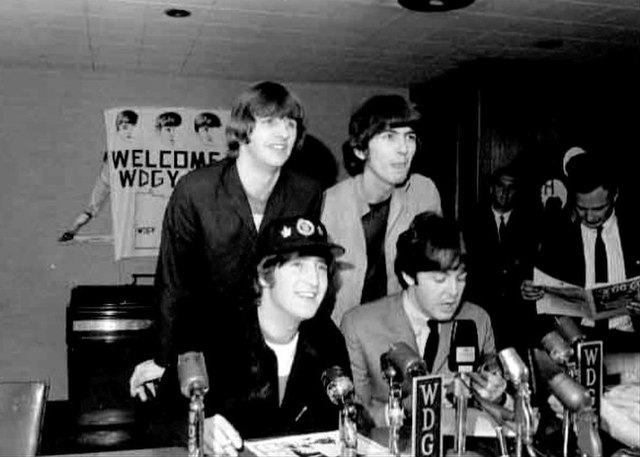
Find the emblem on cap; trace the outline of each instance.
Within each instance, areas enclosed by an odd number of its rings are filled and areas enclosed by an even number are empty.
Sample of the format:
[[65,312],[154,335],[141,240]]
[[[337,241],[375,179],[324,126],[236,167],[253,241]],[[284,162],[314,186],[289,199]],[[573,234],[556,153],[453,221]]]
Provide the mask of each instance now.
[[297,231],[302,235],[307,237],[313,235],[315,228],[313,224],[313,223],[308,220],[300,218],[297,222],[296,227]]
[[280,232],[280,233],[283,238],[287,238],[291,236],[292,232],[292,231],[291,227],[287,226],[284,226]]

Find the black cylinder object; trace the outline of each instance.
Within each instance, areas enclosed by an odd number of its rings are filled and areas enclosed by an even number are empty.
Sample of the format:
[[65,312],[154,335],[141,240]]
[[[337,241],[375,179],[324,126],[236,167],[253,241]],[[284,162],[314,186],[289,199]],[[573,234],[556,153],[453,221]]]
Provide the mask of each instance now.
[[138,420],[135,401],[129,395],[129,378],[138,363],[151,357],[153,340],[153,286],[124,285],[120,286],[78,286],[73,288],[67,314],[67,354],[69,399],[77,430],[77,443],[82,446],[99,448],[125,446],[133,440]]

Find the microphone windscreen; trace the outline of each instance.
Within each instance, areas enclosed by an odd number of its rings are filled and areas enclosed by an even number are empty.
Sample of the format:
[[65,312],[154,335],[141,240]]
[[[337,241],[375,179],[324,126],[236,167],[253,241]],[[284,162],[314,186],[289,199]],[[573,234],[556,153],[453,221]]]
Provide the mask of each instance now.
[[529,371],[527,366],[513,347],[502,349],[498,354],[502,365],[504,374],[512,383],[517,384],[529,381]]
[[549,380],[548,383],[550,390],[566,408],[573,412],[578,412],[583,410],[592,406],[593,402],[592,398],[587,389],[565,373],[559,373]]
[[459,319],[452,322],[449,357],[448,362],[449,370],[453,372],[470,372],[475,370],[479,362],[478,336],[475,321],[467,319]]
[[387,353],[389,362],[398,370],[403,379],[401,380],[411,380],[413,377],[427,374],[427,369],[426,364],[422,357],[406,343],[402,342],[392,343]]
[[330,400],[333,403],[340,406],[352,401],[354,393],[354,386],[352,381],[340,366],[333,366],[324,370],[321,376],[321,381]]
[[542,346],[546,349],[552,360],[558,363],[565,364],[569,363],[574,352],[570,345],[564,339],[559,332],[553,330],[546,334],[541,340]]
[[181,392],[185,397],[190,398],[195,390],[198,389],[205,393],[209,388],[209,382],[204,357],[201,352],[195,352],[191,351],[178,356],[178,361],[177,368],[180,387]]
[[536,348],[534,348],[533,351],[534,358],[538,373],[541,379],[547,382],[555,376],[563,371],[561,367],[544,351]]

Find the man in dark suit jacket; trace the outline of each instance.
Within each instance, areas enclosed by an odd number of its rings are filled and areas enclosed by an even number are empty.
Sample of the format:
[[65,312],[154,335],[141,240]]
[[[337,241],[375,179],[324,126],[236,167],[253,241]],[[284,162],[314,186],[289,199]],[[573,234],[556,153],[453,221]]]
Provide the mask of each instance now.
[[475,215],[466,225],[465,239],[467,243],[469,276],[465,296],[471,301],[480,305],[489,313],[494,330],[498,349],[513,346],[520,348],[526,346],[527,340],[523,323],[535,313],[533,306],[523,301],[520,295],[520,286],[528,271],[528,266],[536,249],[535,218],[532,209],[517,205],[519,178],[513,166],[497,169],[492,175],[490,181],[490,202],[479,207]]
[[[207,322],[209,328],[203,350],[210,386],[205,398],[204,448],[218,455],[235,455],[242,445],[241,439],[331,430],[338,426],[338,410],[328,396],[321,380],[323,371],[334,366],[342,367],[346,375],[350,375],[349,359],[343,336],[328,315],[316,315],[325,295],[336,257],[344,253],[343,247],[328,242],[326,228],[317,220],[300,217],[277,219],[268,225],[261,235],[258,247],[259,264],[254,270],[256,295],[239,312],[228,308],[219,313],[220,320]],[[185,444],[189,401],[182,396],[178,370],[174,361],[163,377],[160,392],[164,415],[157,426],[167,425],[177,441],[171,444]]]
[[[489,316],[480,306],[461,301],[466,279],[463,249],[460,234],[456,227],[435,213],[426,212],[416,216],[408,229],[399,236],[397,244],[396,271],[404,288],[402,292],[351,309],[342,317],[341,328],[347,343],[357,398],[369,413],[378,426],[385,426],[385,408],[388,398],[388,384],[383,378],[380,368],[380,356],[388,350],[391,344],[401,342],[408,344],[417,354],[424,354],[425,360],[431,360],[430,372],[436,374],[451,374],[446,360],[449,354],[452,324],[453,319],[468,319],[474,321],[477,331],[479,356],[495,353],[494,337]],[[497,397],[501,392],[493,380],[485,388],[490,390],[489,396]],[[432,335],[436,337],[432,346],[429,340]]]
[[[616,203],[618,196],[618,188],[613,174],[607,163],[594,153],[587,153],[574,157],[568,164],[568,188],[573,209],[573,219],[559,225],[553,230],[546,231],[547,235],[542,241],[536,265],[539,269],[552,276],[569,283],[584,287],[591,287],[601,284],[620,282],[640,275],[640,226],[626,214],[616,211]],[[606,326],[599,325],[597,331],[591,333],[596,337],[612,341],[612,333],[606,330],[615,328],[627,331],[640,328],[636,316],[610,319]],[[536,300],[542,297],[543,291],[527,280],[522,284],[522,294],[525,299]],[[631,319],[635,321],[632,328]]]

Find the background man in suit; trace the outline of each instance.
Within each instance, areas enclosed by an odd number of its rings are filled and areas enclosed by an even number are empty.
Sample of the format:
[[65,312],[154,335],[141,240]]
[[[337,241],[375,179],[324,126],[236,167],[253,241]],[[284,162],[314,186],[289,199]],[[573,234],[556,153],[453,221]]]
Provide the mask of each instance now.
[[[416,216],[408,229],[399,236],[397,244],[396,271],[404,288],[401,292],[383,298],[369,304],[351,309],[343,317],[341,326],[348,348],[358,401],[366,408],[378,426],[386,426],[385,409],[388,397],[388,384],[384,379],[380,369],[380,357],[393,343],[405,342],[418,354],[423,354],[430,372],[434,374],[451,374],[447,361],[449,353],[453,319],[467,319],[475,321],[480,355],[495,354],[494,338],[489,316],[480,306],[461,301],[466,282],[465,257],[460,233],[456,226],[435,213],[425,212]],[[503,393],[504,383],[502,379],[476,377],[477,387],[492,400]]]
[[468,281],[465,296],[472,302],[480,305],[489,313],[495,334],[498,349],[512,346],[523,348],[528,341],[523,335],[526,326],[518,325],[535,315],[535,311],[529,302],[526,308],[520,295],[520,286],[528,271],[527,266],[536,249],[536,239],[534,234],[535,220],[534,210],[517,204],[520,180],[513,165],[496,170],[492,175],[490,181],[490,198],[488,204],[480,206],[474,217],[466,224],[465,235],[468,253]]
[[400,290],[400,285],[393,269],[396,241],[399,234],[406,229],[415,215],[423,211],[441,212],[440,194],[432,180],[417,174],[409,174],[411,164],[418,147],[417,128],[419,114],[401,95],[380,95],[369,98],[351,117],[349,127],[349,146],[354,154],[346,154],[355,161],[349,161],[349,168],[354,175],[327,190],[321,218],[333,240],[345,247],[346,254],[342,262],[345,267],[339,273],[335,303],[331,314],[338,325],[344,312],[351,308]]
[[[572,219],[558,226],[556,230],[546,231],[549,235],[542,240],[536,266],[544,272],[569,283],[584,287],[620,282],[640,275],[640,225],[633,218],[621,211],[617,212],[618,187],[611,166],[593,151],[573,157],[567,165],[569,198],[573,209]],[[634,330],[629,316],[624,315],[599,324],[593,336],[607,340],[607,347],[612,350],[615,339],[609,329],[628,331]],[[544,292],[529,280],[525,280],[522,285],[522,295],[525,299],[536,300],[542,297]],[[593,323],[583,319],[582,324],[593,327]],[[634,322],[637,331],[640,322]]]

